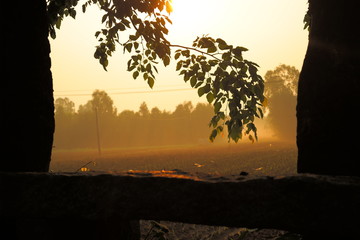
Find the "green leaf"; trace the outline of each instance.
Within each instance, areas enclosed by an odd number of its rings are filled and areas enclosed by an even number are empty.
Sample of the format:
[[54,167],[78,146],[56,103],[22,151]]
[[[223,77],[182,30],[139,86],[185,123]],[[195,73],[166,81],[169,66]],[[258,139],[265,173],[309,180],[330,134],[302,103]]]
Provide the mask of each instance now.
[[138,71],[134,71],[136,72],[133,72],[133,79],[135,79],[139,76],[139,72]]
[[72,8],[70,9],[69,10],[69,14],[74,20],[76,16],[76,10]]
[[85,4],[83,4],[82,7],[82,12],[85,13],[86,11],[86,9],[87,5]]
[[146,70],[147,72],[151,72],[151,65],[149,62],[146,66]]
[[232,48],[230,47],[232,46],[228,46],[226,42],[223,40],[219,38],[217,39],[216,40],[216,41],[219,45],[218,46],[220,50],[224,50]]
[[230,138],[234,140],[235,142],[239,142],[237,141],[242,138],[242,135],[241,130],[239,126],[234,126],[231,128],[230,135],[229,133]]
[[136,68],[136,64],[132,64],[134,65],[129,66],[127,70],[127,71],[131,71],[135,69]]
[[153,87],[155,82],[153,77],[149,76],[147,79],[148,84],[152,90]]
[[129,38],[129,39],[134,41],[138,39],[138,36],[134,35],[130,35]]
[[61,16],[60,18],[59,16],[56,22],[56,25],[55,25],[57,29],[60,29],[62,20]]
[[197,81],[197,80],[196,76],[192,76],[190,79],[190,83],[191,87],[194,87],[196,85]]
[[209,92],[206,96],[208,102],[211,103],[213,102],[214,98],[214,94],[211,92]]
[[200,97],[205,94],[205,85],[204,87],[201,87],[198,89],[198,93],[199,97]]
[[256,132],[257,130],[256,125],[255,127],[254,123],[250,122],[252,123],[247,124],[248,129],[249,133],[251,131]]
[[148,73],[145,72],[143,75],[143,79],[146,80],[149,78]]
[[102,19],[102,23],[104,23],[105,22],[107,17],[108,17],[108,14],[104,14],[106,15],[103,15]]
[[162,58],[165,67],[169,65],[170,63],[170,57],[167,55],[163,57],[163,60]]
[[176,71],[180,70],[182,66],[183,61],[179,61],[177,64],[176,69]]
[[230,52],[226,52],[222,54],[222,59],[226,61],[230,61],[231,59],[231,53]]
[[[103,67],[105,71],[107,71],[106,67],[108,66],[108,60],[106,59],[104,59],[101,64],[102,64]],[[101,57],[101,59],[102,59],[102,58]]]
[[206,93],[210,92],[211,89],[210,84],[206,84],[204,87],[204,93]]
[[229,46],[227,45],[219,44],[219,48],[220,50],[224,50],[229,49]]
[[181,54],[186,57],[189,57],[190,55],[190,50],[183,50],[182,52],[181,50]]
[[261,108],[258,108],[258,110],[260,114],[260,118],[263,118],[264,116],[263,112]]
[[52,28],[54,27],[50,28],[49,32],[50,30],[50,35],[52,39],[56,39],[56,33],[54,28]]
[[207,53],[213,53],[217,51],[217,47],[214,45],[210,47],[209,47],[207,51]]
[[179,52],[177,52],[174,57],[175,61],[176,60],[180,57],[181,53]]
[[209,138],[209,139],[212,143],[215,139],[218,133],[219,132],[215,129],[214,129],[211,134]]
[[227,45],[225,41],[223,39],[219,38],[218,39],[217,37],[216,42],[220,44]]
[[254,143],[255,140],[254,139],[252,135],[248,135],[250,136],[248,137],[251,142]]
[[119,25],[117,25],[119,30],[122,31],[126,30],[126,26],[124,24],[120,23],[117,24]]
[[214,105],[214,111],[216,115],[220,110],[222,106],[221,102],[216,102]]

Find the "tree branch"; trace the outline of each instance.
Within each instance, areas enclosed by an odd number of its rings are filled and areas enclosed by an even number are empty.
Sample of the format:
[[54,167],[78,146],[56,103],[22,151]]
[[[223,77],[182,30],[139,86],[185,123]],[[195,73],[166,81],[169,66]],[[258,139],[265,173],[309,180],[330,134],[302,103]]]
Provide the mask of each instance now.
[[213,54],[208,53],[192,47],[186,47],[186,46],[170,44],[169,46],[171,47],[182,48],[189,50],[191,50],[196,51],[202,54],[210,56],[216,59],[216,60],[221,61],[221,59],[217,57]]

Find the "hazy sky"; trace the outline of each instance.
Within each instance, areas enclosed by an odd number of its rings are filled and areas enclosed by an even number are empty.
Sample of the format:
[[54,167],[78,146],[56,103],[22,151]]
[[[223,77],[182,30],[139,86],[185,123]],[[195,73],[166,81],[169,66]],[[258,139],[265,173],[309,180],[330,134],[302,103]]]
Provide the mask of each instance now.
[[[260,73],[263,77],[267,70],[271,70],[282,63],[294,66],[300,70],[304,58],[307,45],[307,30],[303,30],[303,18],[307,9],[307,0],[173,0],[174,11],[170,16],[174,24],[169,26],[170,32],[168,38],[172,44],[178,44],[190,46],[196,37],[206,34],[214,38],[222,38],[229,44],[246,47],[250,50],[244,53],[243,57],[260,65]],[[55,40],[51,40],[51,55],[55,97],[67,97],[74,101],[77,109],[80,104],[84,104],[91,99],[91,93],[96,89],[104,90],[110,95],[119,111],[126,109],[137,110],[143,101],[148,103],[149,108],[156,107],[173,111],[176,105],[185,101],[199,102],[206,102],[205,98],[199,98],[196,90],[190,88],[189,83],[185,83],[175,70],[176,65],[172,64],[166,68],[158,66],[159,72],[153,90],[140,78],[133,80],[132,73],[126,71],[128,59],[130,55],[124,54],[121,46],[117,46],[117,53],[109,59],[109,65],[107,73],[93,56],[97,42],[94,33],[103,27],[100,25],[102,13],[96,6],[91,6],[84,15],[79,7],[75,20],[69,17],[64,20]],[[123,40],[127,40],[127,32],[122,32]]]

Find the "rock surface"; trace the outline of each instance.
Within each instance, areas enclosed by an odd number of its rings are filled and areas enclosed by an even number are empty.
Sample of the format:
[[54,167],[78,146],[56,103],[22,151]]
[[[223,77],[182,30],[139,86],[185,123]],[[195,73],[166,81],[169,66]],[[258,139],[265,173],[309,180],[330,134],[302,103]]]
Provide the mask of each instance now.
[[0,191],[2,195],[0,201],[0,218],[33,219],[73,219],[105,221],[112,219],[124,220],[147,219],[236,227],[281,229],[306,235],[346,235],[351,236],[358,231],[360,211],[360,178],[354,177],[334,177],[314,175],[301,175],[281,177],[268,177],[254,178],[247,176],[216,177],[205,175],[190,174],[177,171],[137,172],[133,171],[121,174],[97,173],[65,174],[44,173],[40,174],[30,173],[14,174],[0,173]]

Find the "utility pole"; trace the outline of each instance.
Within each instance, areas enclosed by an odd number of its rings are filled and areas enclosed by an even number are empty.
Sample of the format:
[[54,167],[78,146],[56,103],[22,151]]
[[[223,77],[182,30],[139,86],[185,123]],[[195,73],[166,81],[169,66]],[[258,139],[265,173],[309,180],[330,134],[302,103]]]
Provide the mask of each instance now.
[[98,115],[98,109],[99,108],[95,107],[95,111],[96,123],[96,129],[97,137],[97,141],[98,153],[100,157],[101,155],[101,151],[100,136],[99,126]]

